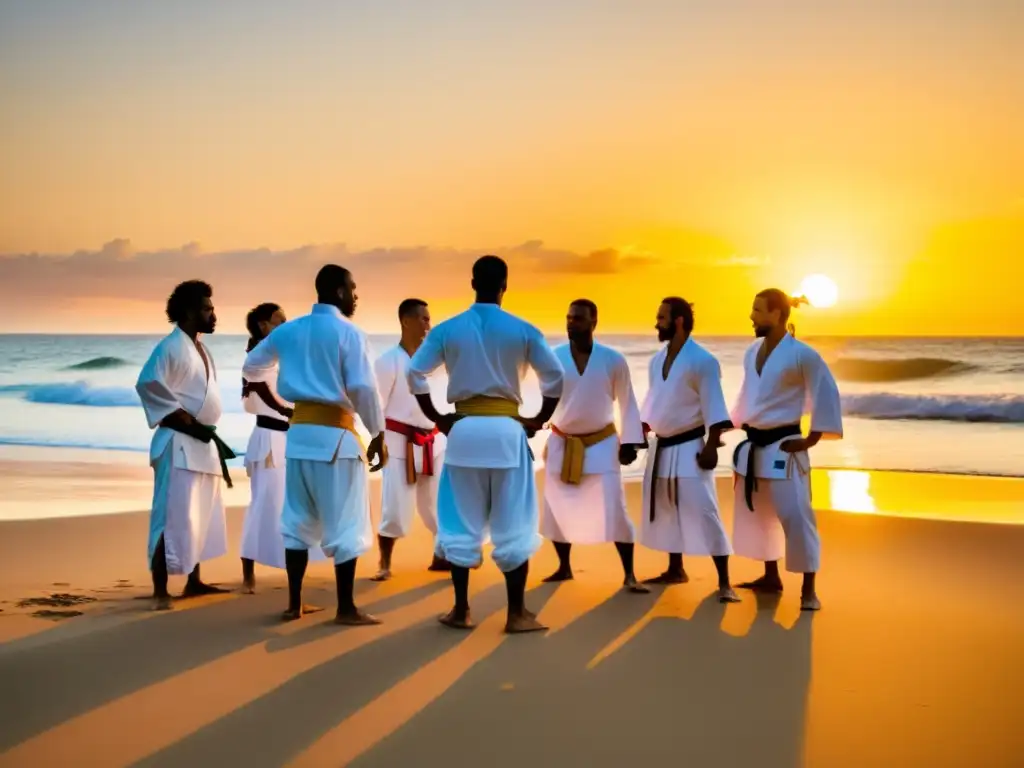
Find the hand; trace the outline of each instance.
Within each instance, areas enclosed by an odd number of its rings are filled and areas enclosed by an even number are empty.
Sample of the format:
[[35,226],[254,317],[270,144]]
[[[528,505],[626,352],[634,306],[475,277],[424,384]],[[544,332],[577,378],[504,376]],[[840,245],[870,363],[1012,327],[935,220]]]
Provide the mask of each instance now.
[[788,440],[780,444],[779,449],[784,452],[789,453],[804,452],[815,444],[811,442],[806,438],[798,438],[794,439]]
[[[388,463],[388,453],[386,445],[384,442],[384,433],[380,433],[372,439],[367,448],[366,453],[369,464],[369,472],[375,472],[380,470]],[[376,463],[373,462],[376,458]]]
[[631,444],[622,444],[619,449],[619,459],[620,465],[625,466],[631,465],[637,458],[638,446]]
[[713,440],[706,443],[696,458],[698,466],[703,470],[709,471],[713,470],[717,467],[718,459],[718,449],[720,441]]
[[543,430],[544,426],[544,421],[538,416],[529,418],[525,417],[518,417],[518,420],[522,425],[527,434],[528,439],[534,437],[537,432]]
[[282,413],[286,418],[290,420],[294,414],[294,408],[286,407],[282,409]]
[[444,414],[437,414],[437,418],[435,420],[435,425],[441,433],[447,436],[448,435],[456,420],[456,413],[446,413]]

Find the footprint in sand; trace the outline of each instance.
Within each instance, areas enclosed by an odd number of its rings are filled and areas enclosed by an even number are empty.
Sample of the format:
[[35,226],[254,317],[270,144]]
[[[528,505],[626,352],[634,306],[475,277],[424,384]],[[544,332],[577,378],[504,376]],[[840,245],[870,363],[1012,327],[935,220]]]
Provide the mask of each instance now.
[[31,614],[34,617],[42,619],[61,620],[83,615],[83,611],[69,610],[49,610],[45,609],[36,611]]
[[16,604],[20,608],[37,606],[58,607],[68,607],[87,603],[96,602],[96,598],[83,595],[74,595],[66,593],[53,593],[48,597],[38,597],[22,599]]

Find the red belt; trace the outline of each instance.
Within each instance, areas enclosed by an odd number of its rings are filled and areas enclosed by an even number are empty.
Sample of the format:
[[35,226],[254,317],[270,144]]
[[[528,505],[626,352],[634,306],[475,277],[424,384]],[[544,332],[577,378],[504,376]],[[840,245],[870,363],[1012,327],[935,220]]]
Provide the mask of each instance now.
[[386,419],[386,429],[406,437],[406,454],[405,458],[407,483],[415,485],[417,478],[415,467],[415,459],[414,446],[423,446],[423,476],[434,476],[434,440],[439,430],[435,427],[430,430],[417,427],[391,419]]

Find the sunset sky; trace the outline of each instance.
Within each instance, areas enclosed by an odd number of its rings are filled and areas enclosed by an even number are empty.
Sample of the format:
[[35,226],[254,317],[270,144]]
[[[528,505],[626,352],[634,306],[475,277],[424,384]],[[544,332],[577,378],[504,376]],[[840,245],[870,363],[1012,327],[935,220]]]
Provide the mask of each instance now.
[[0,331],[162,331],[162,301],[177,279],[200,277],[213,281],[222,329],[239,331],[248,305],[276,299],[293,314],[308,310],[316,268],[328,260],[353,268],[361,297],[358,320],[370,330],[390,330],[396,303],[409,294],[428,299],[440,318],[471,301],[468,267],[481,252],[505,254],[513,269],[508,306],[547,329],[560,328],[568,300],[583,294],[599,302],[605,331],[648,330],[661,297],[680,293],[697,305],[698,333],[748,333],[750,297],[761,287],[794,289],[808,273],[825,272],[840,284],[840,303],[831,310],[799,310],[804,333],[901,334],[1019,334],[1024,324],[1024,4],[1018,0],[895,0],[886,3],[753,0],[492,0],[355,0],[112,2],[101,0],[0,0]]

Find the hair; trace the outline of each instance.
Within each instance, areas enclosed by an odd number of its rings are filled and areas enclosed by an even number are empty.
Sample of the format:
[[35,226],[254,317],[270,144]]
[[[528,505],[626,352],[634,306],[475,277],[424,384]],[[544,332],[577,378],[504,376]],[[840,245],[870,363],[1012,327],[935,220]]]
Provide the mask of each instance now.
[[794,300],[782,290],[774,288],[768,288],[756,294],[756,298],[763,298],[769,312],[778,310],[780,313],[780,323],[786,324],[789,319],[791,310],[795,305]]
[[247,351],[250,351],[263,338],[259,323],[269,321],[276,311],[280,311],[280,306],[275,303],[268,302],[262,303],[250,310],[246,317],[246,327],[250,336],[247,346]]
[[166,314],[169,322],[177,324],[186,320],[189,312],[200,308],[204,299],[212,298],[212,287],[206,282],[199,280],[188,280],[177,285],[167,299]]
[[415,314],[419,308],[428,306],[426,301],[416,298],[407,298],[400,303],[398,309],[398,316],[400,320]]
[[472,277],[475,290],[482,294],[496,294],[502,290],[506,283],[508,275],[508,267],[505,261],[494,255],[484,255],[475,262],[472,269]]
[[581,298],[571,302],[570,306],[577,306],[585,308],[589,311],[592,319],[596,321],[598,317],[598,310],[597,306],[592,300]]
[[682,318],[683,322],[683,329],[686,334],[692,333],[694,326],[694,319],[693,304],[680,297],[674,296],[663,299],[662,303],[669,306],[670,312],[670,319],[674,322],[678,319]]
[[315,287],[318,300],[329,300],[330,304],[336,302],[339,289],[344,288],[350,275],[350,270],[334,264],[327,264],[320,269],[315,280]]

